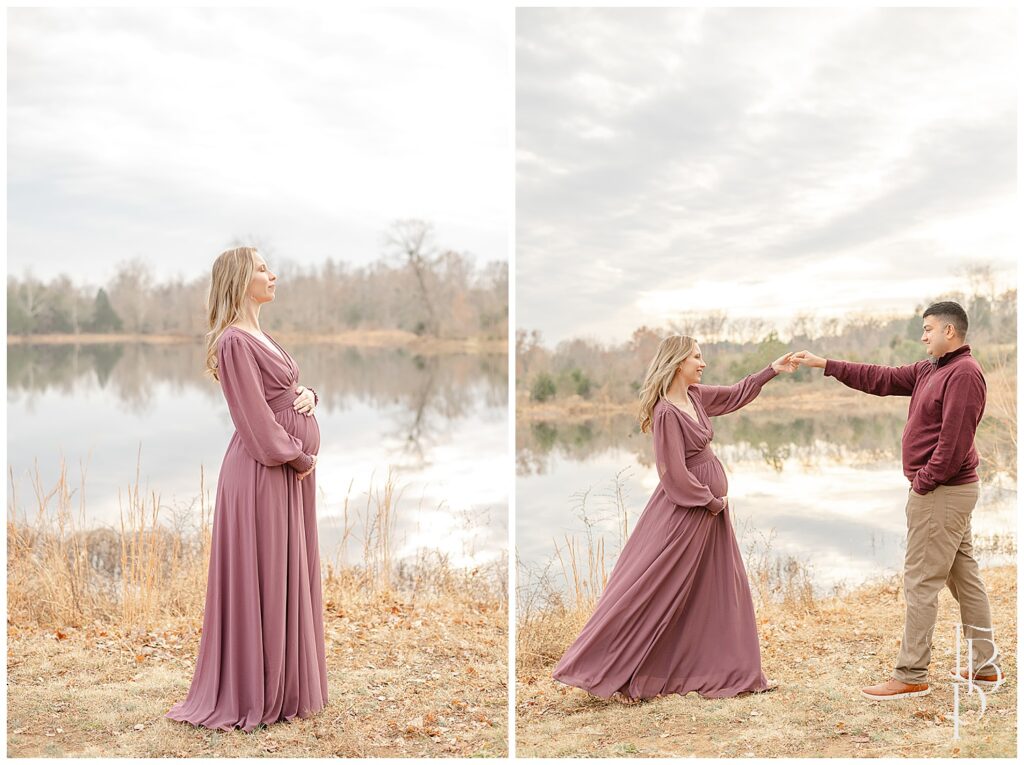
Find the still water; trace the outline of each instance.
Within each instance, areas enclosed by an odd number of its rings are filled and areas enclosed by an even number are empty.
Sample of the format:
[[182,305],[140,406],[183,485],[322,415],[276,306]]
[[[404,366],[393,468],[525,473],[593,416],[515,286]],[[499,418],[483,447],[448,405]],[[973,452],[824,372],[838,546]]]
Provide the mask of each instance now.
[[[507,355],[417,355],[402,349],[371,349],[282,342],[301,368],[300,382],[316,389],[321,399],[316,411],[322,442],[317,471],[321,557],[332,561],[340,552],[345,500],[348,495],[348,560],[358,560],[362,531],[358,526],[371,490],[381,494],[390,465],[400,491],[395,528],[395,554],[402,558],[422,549],[441,551],[456,565],[467,566],[501,560],[507,548]],[[37,464],[44,488],[56,483],[62,457],[67,464],[69,484],[77,490],[84,466],[86,523],[118,526],[120,496],[134,480],[141,446],[140,487],[159,494],[164,516],[184,512],[200,496],[200,469],[205,469],[207,495],[214,498],[218,469],[234,428],[218,385],[201,375],[205,351],[197,344],[111,344],[82,346],[8,346],[8,460],[15,482],[19,513],[35,509],[29,479]]]
[[[775,421],[763,414],[736,413],[716,420],[713,446],[728,475],[732,521],[745,559],[754,554],[785,562],[791,558],[807,566],[819,594],[901,572],[905,545],[905,506],[909,485],[902,472],[898,448],[904,419],[898,415],[843,412]],[[620,546],[621,506],[631,530],[658,483],[650,434],[641,435],[631,416],[567,425],[542,422],[521,423],[517,429],[517,483],[516,544],[521,583],[526,584],[551,562],[557,545],[564,548],[567,536],[583,540],[588,530],[604,539],[606,567],[609,571]],[[983,477],[981,498],[971,521],[977,558],[982,566],[1013,562],[1016,540],[1016,483],[1008,472],[990,468]],[[565,585],[558,562],[548,569],[556,587]]]

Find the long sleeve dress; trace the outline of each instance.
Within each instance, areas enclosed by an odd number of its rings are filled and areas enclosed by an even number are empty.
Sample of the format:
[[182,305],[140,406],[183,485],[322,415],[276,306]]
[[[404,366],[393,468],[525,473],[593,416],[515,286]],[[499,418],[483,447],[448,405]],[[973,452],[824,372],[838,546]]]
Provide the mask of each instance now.
[[718,698],[767,689],[768,683],[761,670],[759,642],[751,593],[728,510],[723,508],[728,489],[726,473],[709,445],[713,437],[711,417],[730,413],[751,402],[776,372],[769,367],[731,386],[690,385],[689,394],[698,416],[697,421],[663,398],[657,402],[652,412],[653,444],[660,481],[621,552],[591,618],[555,667],[553,678],[607,699],[617,692],[634,699],[694,691],[707,698]]
[[244,330],[229,327],[219,339],[217,351],[221,386],[236,430],[229,443],[218,479],[203,627],[195,671],[187,698],[173,706],[166,717],[214,729],[251,731],[261,724],[312,715],[327,704],[327,684],[315,499],[315,471],[300,482],[296,477],[310,467],[321,443],[316,417],[303,415],[292,409],[300,370],[292,358],[274,341],[280,356]]

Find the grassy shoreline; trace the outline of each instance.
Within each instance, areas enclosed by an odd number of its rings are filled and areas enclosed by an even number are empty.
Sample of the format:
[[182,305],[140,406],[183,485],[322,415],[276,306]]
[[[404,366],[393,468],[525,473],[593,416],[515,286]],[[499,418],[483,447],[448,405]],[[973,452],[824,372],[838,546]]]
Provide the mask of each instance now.
[[630,707],[607,702],[551,680],[551,669],[587,616],[572,609],[555,612],[525,628],[535,633],[516,636],[533,649],[517,668],[517,753],[524,757],[603,757],[626,756],[717,757],[1013,757],[1016,753],[1016,566],[1001,566],[982,570],[993,609],[995,632],[1008,682],[988,698],[986,715],[977,720],[978,698],[962,696],[960,740],[953,740],[953,688],[945,673],[954,663],[952,626],[958,620],[954,602],[947,590],[942,592],[932,658],[930,696],[882,704],[861,699],[858,689],[889,678],[898,649],[905,605],[900,581],[893,579],[867,584],[845,595],[819,600],[796,597],[780,603],[760,603],[757,612],[764,673],[781,684],[774,693],[730,699],[706,700],[693,693],[683,697],[676,695]]
[[[839,384],[824,386],[819,383],[796,383],[785,388],[765,389],[759,397],[743,410],[749,414],[760,412],[766,414],[799,412],[804,414],[823,413],[864,405],[864,394]],[[531,401],[528,396],[521,394],[516,399],[516,418],[520,421],[549,421],[576,422],[626,416],[635,418],[637,409],[636,401],[587,400],[577,396],[543,402]],[[909,399],[904,397],[871,397],[870,406],[878,412],[897,412],[905,414]]]
[[[791,382],[782,377],[780,382],[766,385],[758,397],[743,410],[748,413],[777,414],[826,414],[869,407],[873,411],[906,414],[909,398],[901,396],[871,396],[848,387],[834,380],[816,379],[806,382]],[[516,395],[516,418],[518,422],[557,421],[575,423],[629,416],[635,419],[638,403],[636,399],[620,400],[599,392],[589,399],[577,395],[556,397],[543,402],[535,401],[527,391],[518,388]],[[995,417],[1016,423],[1016,369],[996,368],[985,372],[989,391],[985,417]]]
[[[424,353],[507,353],[508,345],[507,338],[442,338],[423,336],[400,330],[369,330],[327,334],[300,333],[283,331],[272,333],[279,341],[372,348],[407,348]],[[202,340],[201,336],[169,334],[89,333],[69,334],[7,335],[7,345],[83,345],[113,343],[144,343],[158,345],[197,343]]]

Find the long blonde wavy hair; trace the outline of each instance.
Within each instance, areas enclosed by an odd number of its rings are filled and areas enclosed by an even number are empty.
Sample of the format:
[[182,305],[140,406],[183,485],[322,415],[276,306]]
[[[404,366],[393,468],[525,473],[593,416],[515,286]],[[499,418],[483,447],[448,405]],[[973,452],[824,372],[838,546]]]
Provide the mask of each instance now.
[[253,247],[237,247],[222,252],[214,262],[208,300],[208,320],[209,330],[206,334],[206,372],[219,382],[217,355],[217,344],[225,329],[240,318],[246,292],[254,272],[254,262],[257,249]]
[[639,392],[639,406],[638,417],[642,433],[652,430],[652,415],[653,409],[658,400],[666,395],[669,387],[680,364],[694,352],[697,342],[692,336],[672,335],[662,340],[653,359],[649,365]]

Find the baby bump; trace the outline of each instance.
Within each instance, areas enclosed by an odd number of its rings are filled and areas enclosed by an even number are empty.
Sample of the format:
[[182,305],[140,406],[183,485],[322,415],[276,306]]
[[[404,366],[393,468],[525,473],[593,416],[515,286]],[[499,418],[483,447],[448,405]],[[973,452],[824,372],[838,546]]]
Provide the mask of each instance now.
[[320,433],[315,414],[310,416],[300,414],[289,408],[275,414],[277,422],[291,435],[299,439],[302,445],[303,451],[308,454],[318,454],[320,443]]
[[728,483],[724,469],[717,456],[713,456],[708,460],[689,468],[694,477],[701,483],[707,486],[714,496],[719,497],[728,495]]

